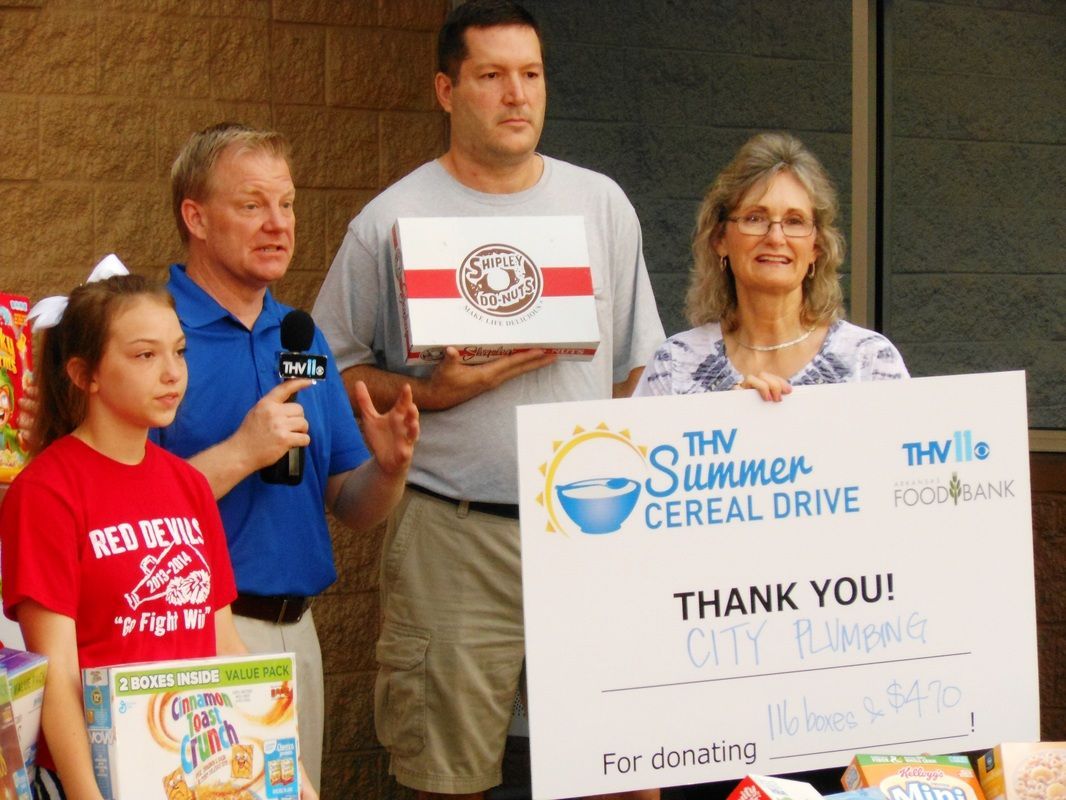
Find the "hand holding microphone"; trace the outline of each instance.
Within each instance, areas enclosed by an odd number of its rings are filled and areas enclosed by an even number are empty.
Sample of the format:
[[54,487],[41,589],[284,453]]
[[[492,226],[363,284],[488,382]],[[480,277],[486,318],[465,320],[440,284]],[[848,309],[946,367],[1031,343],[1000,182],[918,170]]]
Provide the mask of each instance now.
[[312,318],[304,311],[292,310],[283,318],[280,331],[281,351],[278,355],[278,373],[283,382],[266,394],[252,411],[260,410],[265,421],[270,427],[269,435],[273,441],[286,441],[289,449],[274,463],[260,470],[260,477],[267,483],[296,486],[302,479],[305,460],[305,446],[309,444],[308,425],[301,405],[292,397],[299,391],[326,377],[327,357],[306,352],[313,342],[315,330]]

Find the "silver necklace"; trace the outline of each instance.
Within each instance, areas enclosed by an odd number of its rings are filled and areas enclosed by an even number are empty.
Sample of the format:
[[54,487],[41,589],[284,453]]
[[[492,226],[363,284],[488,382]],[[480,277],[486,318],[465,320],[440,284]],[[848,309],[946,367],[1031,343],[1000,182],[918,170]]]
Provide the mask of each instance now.
[[803,342],[813,333],[814,328],[810,328],[799,336],[789,341],[771,345],[754,345],[745,343],[736,337],[737,344],[744,348],[759,352],[771,352],[787,348]]

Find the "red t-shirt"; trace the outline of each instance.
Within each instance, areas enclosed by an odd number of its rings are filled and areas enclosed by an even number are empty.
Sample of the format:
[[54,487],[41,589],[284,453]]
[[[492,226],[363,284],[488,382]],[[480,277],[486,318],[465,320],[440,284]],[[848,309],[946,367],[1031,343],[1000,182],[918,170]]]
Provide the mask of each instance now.
[[2,571],[4,613],[13,618],[15,605],[28,598],[75,621],[80,668],[216,655],[214,611],[233,602],[236,589],[217,506],[205,478],[193,467],[148,441],[144,461],[134,466],[118,463],[70,435],[51,444],[17,476],[0,508],[0,567]]

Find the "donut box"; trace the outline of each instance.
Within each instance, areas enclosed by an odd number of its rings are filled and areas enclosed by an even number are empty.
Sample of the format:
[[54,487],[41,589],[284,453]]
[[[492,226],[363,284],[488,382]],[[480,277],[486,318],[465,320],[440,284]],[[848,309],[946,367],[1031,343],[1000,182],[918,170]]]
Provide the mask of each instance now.
[[588,360],[594,357],[600,340],[593,283],[583,217],[577,216],[520,217],[399,218],[393,226],[391,239],[394,274],[408,364],[440,362],[447,346],[455,347],[464,363],[480,363],[523,350],[541,348],[564,359]]

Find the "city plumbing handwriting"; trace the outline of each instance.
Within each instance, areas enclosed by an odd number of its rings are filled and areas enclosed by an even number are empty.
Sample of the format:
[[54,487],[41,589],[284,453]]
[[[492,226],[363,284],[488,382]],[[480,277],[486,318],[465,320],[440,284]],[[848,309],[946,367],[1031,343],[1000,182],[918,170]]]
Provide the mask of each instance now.
[[786,614],[793,619],[785,626],[767,626],[767,620],[756,621],[738,620],[732,624],[702,625],[686,629],[685,648],[688,659],[694,667],[760,665],[760,642],[785,639],[797,659],[803,661],[822,654],[874,653],[900,644],[926,644],[927,617],[916,611],[883,616],[875,620],[861,620],[826,617],[795,616],[805,608],[821,609],[882,604],[895,601],[895,581],[892,573],[819,578],[803,582],[777,582],[741,587],[695,589],[672,593],[682,622]]
[[873,655],[901,647],[927,644],[928,617],[918,611],[911,611],[862,621],[846,620],[836,617],[822,619],[800,618],[787,625],[776,625],[770,620],[719,625],[710,624],[691,627],[685,631],[684,649],[688,662],[697,669],[724,667],[759,667],[763,653],[767,650],[781,654],[791,653],[799,663],[810,663],[817,658],[846,655]]
[[813,473],[814,468],[803,454],[764,456],[749,458],[731,458],[737,439],[737,429],[683,432],[678,444],[661,444],[650,450],[648,462],[653,474],[643,483],[648,497],[644,513],[648,529],[697,527],[762,520],[768,516],[778,519],[855,513],[861,510],[858,485],[794,488],[772,492],[772,497],[737,490],[754,490],[770,486],[788,486]]

